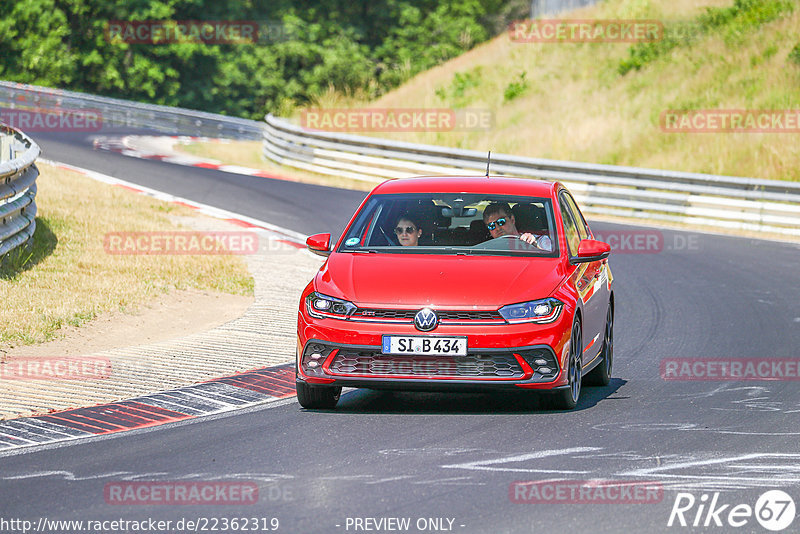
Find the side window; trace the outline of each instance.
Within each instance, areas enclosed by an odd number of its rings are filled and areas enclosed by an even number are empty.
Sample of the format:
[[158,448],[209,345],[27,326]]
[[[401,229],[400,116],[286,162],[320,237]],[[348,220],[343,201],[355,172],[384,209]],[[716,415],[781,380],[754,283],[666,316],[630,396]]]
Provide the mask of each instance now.
[[575,201],[570,194],[565,192],[561,196],[566,199],[574,218],[577,229],[581,239],[588,239],[590,234],[589,230],[584,218]]
[[559,203],[567,242],[570,256],[573,256],[577,254],[578,246],[581,239],[572,213],[563,194],[559,198]]

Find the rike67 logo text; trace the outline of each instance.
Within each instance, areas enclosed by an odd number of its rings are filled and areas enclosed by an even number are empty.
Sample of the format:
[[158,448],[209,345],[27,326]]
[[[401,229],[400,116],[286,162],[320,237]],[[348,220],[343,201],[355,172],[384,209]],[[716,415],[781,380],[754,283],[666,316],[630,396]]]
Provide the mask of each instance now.
[[677,526],[688,527],[725,527],[726,531],[752,524],[753,516],[763,528],[772,531],[782,531],[791,525],[795,517],[796,510],[794,501],[791,496],[780,490],[770,490],[760,495],[753,506],[744,503],[734,504],[720,502],[720,493],[716,492],[711,496],[705,493],[698,499],[692,493],[679,492],[676,497],[667,523],[668,527]]

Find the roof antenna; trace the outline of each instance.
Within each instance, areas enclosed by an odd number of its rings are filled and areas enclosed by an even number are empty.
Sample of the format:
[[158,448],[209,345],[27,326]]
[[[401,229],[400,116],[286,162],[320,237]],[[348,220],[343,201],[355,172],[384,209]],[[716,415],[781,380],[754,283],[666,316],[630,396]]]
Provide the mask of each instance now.
[[487,162],[486,177],[489,178],[489,169],[491,158],[491,151],[488,152]]

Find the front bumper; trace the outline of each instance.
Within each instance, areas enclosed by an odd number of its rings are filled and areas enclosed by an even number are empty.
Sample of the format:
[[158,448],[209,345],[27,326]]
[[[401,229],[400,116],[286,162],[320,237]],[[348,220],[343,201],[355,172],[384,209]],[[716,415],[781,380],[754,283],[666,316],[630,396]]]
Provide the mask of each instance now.
[[[423,334],[412,327],[377,323],[359,323],[331,318],[319,319],[310,317],[300,312],[298,320],[297,380],[311,384],[378,389],[394,389],[424,391],[451,390],[541,389],[559,389],[568,383],[563,371],[571,327],[571,315],[565,311],[554,323],[541,325],[529,323],[522,324],[441,326],[434,332]],[[381,354],[381,339],[384,334],[394,335],[465,336],[469,339],[467,356],[418,356]]]

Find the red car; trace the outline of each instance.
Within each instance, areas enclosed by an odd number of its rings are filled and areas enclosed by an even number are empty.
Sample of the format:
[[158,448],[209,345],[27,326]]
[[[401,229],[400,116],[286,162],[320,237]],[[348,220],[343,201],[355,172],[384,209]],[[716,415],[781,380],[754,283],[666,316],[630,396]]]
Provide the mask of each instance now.
[[330,234],[317,234],[306,239],[309,250],[328,258],[302,294],[299,308],[296,383],[298,401],[304,408],[334,408],[344,387],[404,390],[532,390],[548,394],[558,408],[571,409],[578,403],[582,385],[607,385],[612,371],[614,299],[609,261],[610,245],[596,240],[569,191],[560,183],[501,177],[424,177],[387,181],[376,187],[363,201],[335,246],[330,248]]

